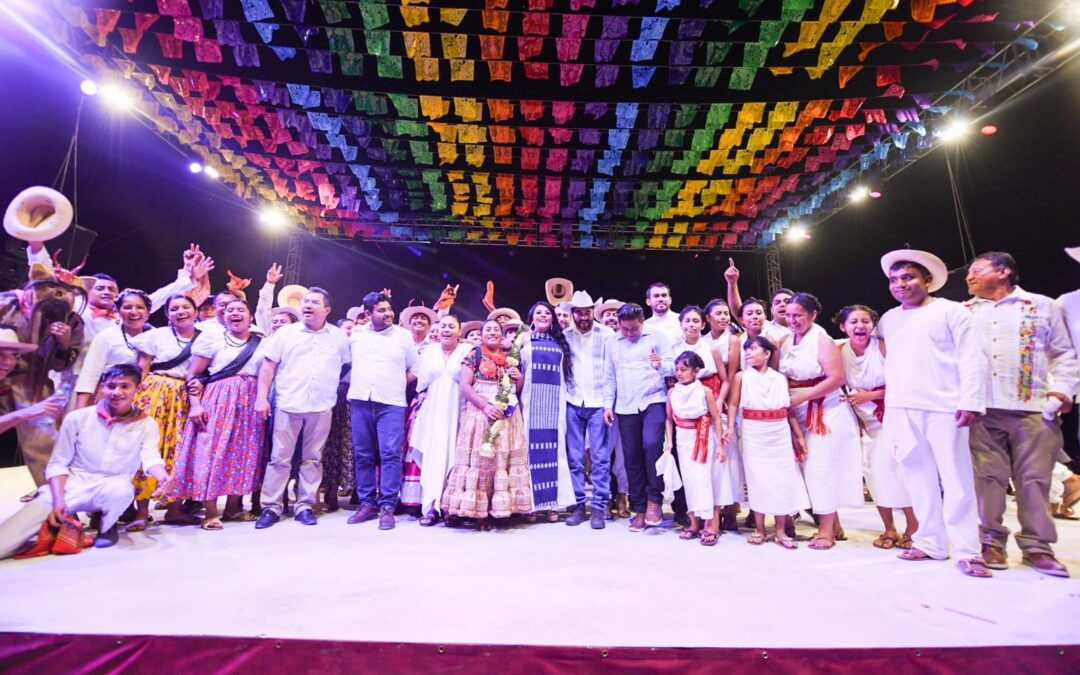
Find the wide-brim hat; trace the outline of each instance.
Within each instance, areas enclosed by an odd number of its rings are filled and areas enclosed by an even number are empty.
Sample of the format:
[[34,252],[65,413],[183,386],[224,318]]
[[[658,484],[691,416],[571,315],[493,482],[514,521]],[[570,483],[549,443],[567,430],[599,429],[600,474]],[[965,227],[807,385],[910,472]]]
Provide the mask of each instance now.
[[1065,252],[1073,259],[1078,262],[1080,262],[1080,246],[1075,247],[1066,247]]
[[579,290],[574,292],[572,297],[568,304],[573,308],[593,308],[596,304],[589,293],[583,290]]
[[30,242],[41,242],[53,239],[61,235],[71,224],[73,217],[73,208],[71,203],[63,194],[44,186],[34,186],[21,191],[6,209],[3,224],[5,231],[14,238]]
[[37,345],[21,342],[16,332],[9,328],[0,328],[0,349],[10,349],[22,353],[33,351],[37,349]]
[[284,307],[295,307],[299,309],[302,303],[303,298],[309,292],[309,288],[296,284],[291,284],[283,287],[279,292],[277,298],[278,305]]
[[545,283],[545,289],[547,300],[551,305],[556,306],[561,303],[569,301],[574,293],[574,285],[569,279],[555,277],[548,279]]
[[438,320],[438,315],[432,309],[422,306],[411,306],[406,308],[401,312],[400,319],[400,325],[408,327],[412,318],[418,314],[426,316],[429,320],[429,324],[434,325]]
[[486,320],[496,320],[501,316],[507,317],[512,321],[521,322],[520,314],[511,308],[498,308],[489,313]]
[[502,331],[504,335],[508,332],[515,331],[523,325],[523,321],[512,319],[511,320],[502,325]]
[[948,278],[948,269],[945,263],[937,256],[929,252],[913,249],[898,249],[885,254],[881,259],[881,267],[884,274],[888,276],[891,268],[898,262],[913,262],[925,267],[931,275],[931,279],[927,286],[928,292],[935,292],[945,286]]
[[595,312],[597,316],[602,316],[606,311],[613,310],[618,310],[624,303],[616,299],[609,299],[596,305]]
[[462,324],[461,325],[461,335],[465,336],[472,331],[477,330],[481,330],[484,322],[483,321],[472,321],[468,321]]

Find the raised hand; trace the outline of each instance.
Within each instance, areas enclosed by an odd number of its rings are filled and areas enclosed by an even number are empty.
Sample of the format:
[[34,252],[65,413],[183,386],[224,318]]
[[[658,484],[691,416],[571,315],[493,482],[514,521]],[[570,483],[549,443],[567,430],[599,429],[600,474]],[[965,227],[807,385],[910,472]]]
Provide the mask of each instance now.
[[277,284],[283,277],[282,266],[276,263],[273,263],[268,270],[266,274],[266,282],[272,284]]
[[191,271],[192,281],[199,282],[207,278],[210,272],[215,268],[215,264],[213,258],[199,255],[202,257],[196,262]]
[[732,284],[737,283],[740,274],[732,258],[729,257],[729,267],[724,272],[724,276],[727,283]]

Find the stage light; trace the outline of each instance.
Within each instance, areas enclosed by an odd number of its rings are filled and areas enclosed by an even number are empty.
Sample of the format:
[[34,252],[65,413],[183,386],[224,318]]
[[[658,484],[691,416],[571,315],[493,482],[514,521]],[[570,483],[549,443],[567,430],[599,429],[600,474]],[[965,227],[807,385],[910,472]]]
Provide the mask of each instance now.
[[851,191],[848,198],[853,202],[861,202],[870,196],[870,191],[865,185],[856,185]]
[[868,196],[872,199],[880,199],[884,194],[879,190],[870,190]]
[[82,93],[88,96],[95,96],[99,91],[98,85],[91,80],[85,79],[80,84],[80,89]]
[[100,87],[100,92],[107,104],[116,109],[121,111],[125,111],[134,107],[135,101],[135,96],[129,89],[123,86],[114,84],[107,84]]
[[276,208],[266,207],[259,212],[259,221],[269,229],[276,230],[284,229],[288,224],[288,220],[285,214]]
[[811,238],[806,227],[800,224],[796,224],[788,228],[786,235],[789,240],[796,241],[806,240]]
[[986,124],[980,128],[981,135],[986,136],[992,136],[998,132],[998,127],[993,124]]
[[205,175],[210,178],[215,180],[220,178],[220,173],[212,166],[205,166],[203,170]]
[[198,162],[191,162],[188,167],[189,171],[194,174],[198,174],[203,172],[203,165]]
[[949,123],[939,132],[938,136],[945,142],[954,142],[963,138],[969,130],[970,124],[967,120],[958,118],[953,120]]

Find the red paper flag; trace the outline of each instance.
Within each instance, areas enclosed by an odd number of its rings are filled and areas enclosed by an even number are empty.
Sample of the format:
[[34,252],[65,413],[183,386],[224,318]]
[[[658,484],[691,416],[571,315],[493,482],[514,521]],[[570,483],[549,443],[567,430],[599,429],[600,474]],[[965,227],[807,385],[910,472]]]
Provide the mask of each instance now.
[[502,59],[505,42],[505,36],[498,35],[480,34],[481,53],[484,60],[498,60]]
[[543,102],[538,100],[522,100],[520,103],[520,109],[523,116],[527,121],[535,121],[543,116],[544,108]]
[[524,65],[525,75],[527,79],[546,80],[549,76],[549,64],[545,63],[527,62]]
[[901,77],[900,71],[900,67],[896,65],[890,65],[886,66],[876,66],[876,82],[877,86],[882,87],[899,82]]

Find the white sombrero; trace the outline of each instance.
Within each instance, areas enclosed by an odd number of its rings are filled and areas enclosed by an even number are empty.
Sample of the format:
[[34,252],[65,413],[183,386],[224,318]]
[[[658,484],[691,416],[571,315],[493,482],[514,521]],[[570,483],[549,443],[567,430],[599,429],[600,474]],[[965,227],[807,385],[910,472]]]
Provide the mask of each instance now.
[[471,332],[475,330],[479,332],[482,328],[483,322],[481,321],[467,321],[461,325],[461,336],[467,336]]
[[489,313],[486,320],[497,320],[499,317],[504,316],[513,321],[521,322],[521,317],[516,311],[510,308],[499,308]]
[[42,186],[35,186],[26,189],[19,193],[6,209],[3,225],[6,232],[13,237],[30,242],[42,242],[56,238],[70,226],[73,218],[73,208],[69,200],[62,194],[50,188]]
[[601,316],[606,312],[610,310],[618,310],[624,303],[616,299],[609,299],[598,304],[595,308],[595,312],[597,316]]
[[1078,262],[1080,262],[1080,246],[1075,247],[1066,247],[1065,252],[1073,259]]
[[9,328],[0,328],[0,350],[7,349],[13,350],[17,352],[24,353],[36,350],[37,346],[33,344],[21,342],[16,332]]
[[545,289],[547,300],[551,305],[556,306],[564,302],[568,302],[574,294],[574,285],[570,280],[563,278],[550,278],[545,283]]
[[424,315],[428,318],[430,326],[438,322],[438,315],[432,309],[422,306],[411,306],[406,308],[401,312],[400,319],[400,325],[408,327],[412,318],[418,314]]
[[301,285],[295,284],[291,284],[283,287],[279,292],[277,298],[278,305],[284,307],[293,307],[300,308],[304,297],[308,293],[309,289]]
[[888,276],[891,268],[898,262],[911,262],[919,264],[928,270],[932,278],[927,286],[927,290],[932,293],[940,289],[946,284],[948,277],[948,269],[945,263],[934,254],[924,251],[912,249],[898,249],[885,254],[881,259],[881,267],[884,274]]
[[346,313],[346,318],[351,321],[356,322],[359,315],[365,311],[364,307],[355,306],[348,309]]

